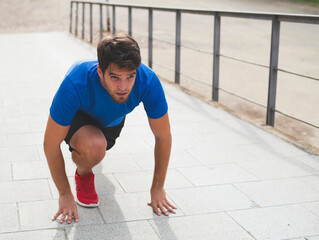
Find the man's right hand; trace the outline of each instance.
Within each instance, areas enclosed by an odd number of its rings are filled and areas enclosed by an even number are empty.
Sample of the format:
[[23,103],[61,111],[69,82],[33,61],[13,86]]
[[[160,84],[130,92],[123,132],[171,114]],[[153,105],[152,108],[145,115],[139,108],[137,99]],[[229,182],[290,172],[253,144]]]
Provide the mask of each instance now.
[[67,193],[69,194],[61,195],[60,194],[59,201],[59,209],[55,216],[53,217],[52,221],[56,220],[61,214],[62,216],[60,221],[61,225],[65,220],[67,217],[67,224],[69,224],[72,222],[72,218],[74,218],[75,222],[79,222],[77,210],[77,206],[73,196],[72,193]]

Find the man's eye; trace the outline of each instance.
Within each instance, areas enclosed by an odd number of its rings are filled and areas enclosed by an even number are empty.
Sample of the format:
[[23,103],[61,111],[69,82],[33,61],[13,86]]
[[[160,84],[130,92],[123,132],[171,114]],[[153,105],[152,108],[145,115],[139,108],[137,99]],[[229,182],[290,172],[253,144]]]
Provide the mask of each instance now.
[[116,76],[111,76],[111,79],[117,80],[119,78]]
[[134,78],[134,75],[130,75],[129,77],[130,79]]

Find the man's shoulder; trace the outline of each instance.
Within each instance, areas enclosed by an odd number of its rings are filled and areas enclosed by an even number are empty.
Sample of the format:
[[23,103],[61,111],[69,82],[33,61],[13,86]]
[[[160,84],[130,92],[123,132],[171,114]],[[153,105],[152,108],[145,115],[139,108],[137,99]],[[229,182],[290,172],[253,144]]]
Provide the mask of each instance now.
[[143,63],[142,62],[137,71],[137,77],[140,82],[145,84],[149,84],[152,80],[155,74],[154,71],[147,66]]

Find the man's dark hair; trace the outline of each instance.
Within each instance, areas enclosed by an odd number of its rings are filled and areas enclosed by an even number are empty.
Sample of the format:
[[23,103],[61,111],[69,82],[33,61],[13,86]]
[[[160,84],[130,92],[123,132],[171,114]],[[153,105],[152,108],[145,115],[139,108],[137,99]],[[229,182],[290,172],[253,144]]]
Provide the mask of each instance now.
[[140,48],[139,48],[138,44],[134,39],[129,36],[125,34],[119,34],[112,37],[108,37],[101,40],[98,45],[97,50],[98,60],[100,69],[102,70],[103,74],[110,64],[114,64],[121,69],[130,70],[130,71],[135,70],[140,66],[141,62]]

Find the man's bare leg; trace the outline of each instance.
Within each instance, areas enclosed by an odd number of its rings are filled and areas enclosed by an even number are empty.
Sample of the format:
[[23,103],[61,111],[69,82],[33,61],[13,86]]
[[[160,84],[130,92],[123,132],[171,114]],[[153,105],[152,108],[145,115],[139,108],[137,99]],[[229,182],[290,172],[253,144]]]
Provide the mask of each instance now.
[[94,126],[90,125],[85,125],[76,131],[76,132],[72,137],[70,141],[70,146],[74,149],[72,152],[72,159],[77,166],[77,171],[79,175],[85,175],[91,172],[93,167],[103,160],[106,152],[107,142],[104,135],[101,130]]

